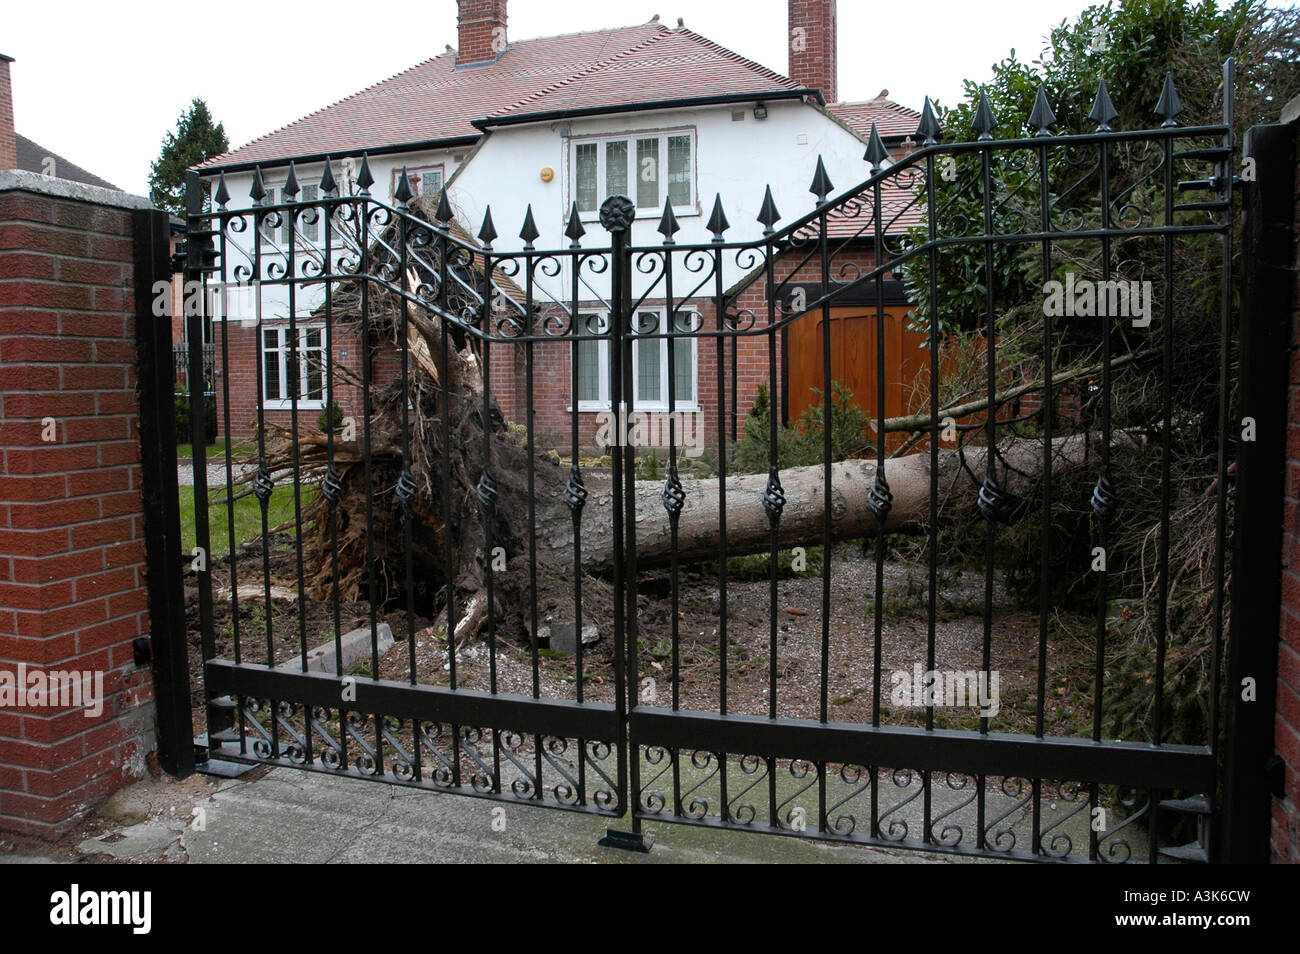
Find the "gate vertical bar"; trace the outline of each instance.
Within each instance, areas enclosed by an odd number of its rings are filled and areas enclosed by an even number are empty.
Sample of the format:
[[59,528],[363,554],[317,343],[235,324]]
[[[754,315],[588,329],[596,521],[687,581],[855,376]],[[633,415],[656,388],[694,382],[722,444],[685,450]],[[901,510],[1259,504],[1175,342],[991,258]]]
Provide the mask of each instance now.
[[170,279],[167,215],[150,209],[133,212],[135,331],[139,364],[140,446],[158,451],[142,455],[141,490],[144,511],[151,642],[161,765],[168,774],[183,778],[194,771],[193,730],[182,574],[173,387],[174,363],[172,356],[170,320],[154,315],[152,291],[156,283]]
[[[203,374],[203,337],[206,294],[200,296],[198,309],[190,306],[192,288],[203,285],[203,250],[211,239],[203,219],[204,202],[201,184],[196,172],[186,171],[187,253],[184,272],[185,286],[187,338],[189,342],[189,393],[191,425],[193,488],[195,504],[195,544],[203,556],[203,569],[197,573],[202,658],[205,662],[215,656],[210,568],[211,552],[208,513],[206,442],[206,390]],[[205,690],[207,725],[210,748],[214,725],[224,729],[224,712],[214,707],[209,693]]]
[[601,205],[600,222],[612,236],[610,314],[606,333],[609,343],[609,389],[611,404],[620,433],[616,441],[617,452],[611,455],[611,479],[613,560],[613,634],[616,717],[620,728],[616,740],[620,814],[630,814],[631,833],[610,829],[599,843],[606,846],[644,851],[636,804],[628,801],[637,799],[639,757],[634,740],[630,739],[628,672],[635,674],[635,654],[630,664],[625,653],[636,648],[628,618],[629,609],[635,613],[635,597],[627,601],[629,564],[624,529],[630,524],[634,535],[634,516],[625,514],[625,486],[634,491],[634,472],[625,477],[626,402],[631,396],[630,342],[625,342],[630,298],[630,271],[629,232],[636,210],[626,196],[612,196]]
[[[1291,270],[1293,245],[1295,126],[1255,126],[1246,133],[1242,156],[1255,159],[1256,181],[1244,191],[1242,314],[1240,322],[1240,414],[1255,419],[1255,441],[1239,441],[1227,680],[1222,812],[1213,860],[1228,863],[1264,863],[1269,859],[1270,793],[1265,764],[1272,755],[1281,591],[1281,557],[1290,326],[1294,274]],[[1255,701],[1242,700],[1243,679],[1254,679]],[[1240,424],[1234,420],[1222,422],[1236,429]]]

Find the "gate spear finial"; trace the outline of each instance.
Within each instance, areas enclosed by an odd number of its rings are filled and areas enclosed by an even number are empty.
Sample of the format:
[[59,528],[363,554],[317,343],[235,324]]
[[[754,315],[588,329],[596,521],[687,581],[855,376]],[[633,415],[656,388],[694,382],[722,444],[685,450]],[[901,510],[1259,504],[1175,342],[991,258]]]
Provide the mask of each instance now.
[[497,236],[492,218],[489,204],[485,209],[485,216],[477,237],[482,241],[484,251],[490,251],[492,242]]
[[924,102],[921,118],[915,134],[920,139],[922,147],[937,145],[940,132],[940,128],[934,113],[930,98],[926,96]]
[[819,154],[813,181],[808,190],[817,196],[817,206],[824,205],[829,194],[834,188],[825,168],[822,156]]
[[977,141],[984,141],[994,139],[992,133],[996,126],[996,119],[992,111],[986,92],[981,91],[976,113],[972,126],[973,130],[977,133]]
[[254,173],[252,185],[249,193],[254,203],[260,205],[266,196],[266,192],[260,167],[258,164],[254,169]]
[[724,241],[723,234],[729,227],[721,202],[719,192],[715,196],[715,202],[710,219],[706,227],[714,234],[713,242],[720,243]]
[[394,198],[398,203],[400,207],[406,207],[414,194],[412,190],[407,172],[407,167],[403,165],[397,186],[394,192]]
[[570,248],[580,248],[580,239],[585,233],[585,229],[581,222],[581,220],[575,200],[571,205],[571,209],[565,234],[570,240]]
[[296,174],[296,164],[291,160],[289,171],[284,185],[282,191],[283,195],[288,196],[291,200],[299,194],[300,188]]
[[219,177],[218,186],[216,190],[214,198],[218,205],[219,209],[224,210],[226,209],[230,196],[227,187],[224,172],[221,172]]
[[1118,116],[1118,112],[1111,101],[1105,81],[1103,77],[1099,82],[1098,89],[1088,118],[1097,123],[1095,132],[1102,132],[1111,131],[1110,123]]
[[524,248],[525,252],[534,248],[534,241],[541,234],[536,226],[531,207],[531,203],[527,207],[524,222],[520,234],[525,243]]
[[774,234],[774,225],[780,219],[780,215],[775,205],[770,186],[768,184],[760,211],[757,218],[759,222],[765,226],[764,236]]
[[1028,120],[1028,125],[1036,129],[1035,137],[1047,137],[1052,135],[1050,127],[1056,123],[1056,117],[1048,102],[1044,88],[1040,85],[1037,92],[1034,106]]
[[319,186],[320,193],[325,197],[333,197],[337,191],[337,184],[332,169],[332,164],[329,156],[326,156],[323,174]]
[[361,165],[357,176],[356,183],[361,195],[368,195],[370,187],[375,181],[369,167],[368,160],[368,154],[363,153]]
[[1162,127],[1171,127],[1179,125],[1173,118],[1185,110],[1174,84],[1171,71],[1167,73],[1160,97],[1155,110],[1156,114],[1164,119]]
[[875,122],[873,120],[871,127],[867,148],[863,158],[871,164],[871,170],[873,174],[879,172],[884,162],[888,157],[888,152],[879,133]]
[[664,245],[670,245],[675,244],[674,235],[681,228],[672,208],[671,199],[666,198],[664,209],[657,231],[664,236]]

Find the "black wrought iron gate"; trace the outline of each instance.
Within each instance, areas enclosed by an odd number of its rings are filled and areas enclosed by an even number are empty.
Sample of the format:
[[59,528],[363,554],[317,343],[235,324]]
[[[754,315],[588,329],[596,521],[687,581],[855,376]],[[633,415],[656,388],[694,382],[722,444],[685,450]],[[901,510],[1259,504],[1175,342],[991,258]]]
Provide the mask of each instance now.
[[[1238,445],[1231,362],[1235,153],[1229,63],[1222,124],[1180,127],[1176,93],[1161,99],[1159,128],[1121,132],[1103,86],[1088,135],[1056,135],[1046,100],[1035,109],[1029,138],[995,139],[996,119],[982,107],[969,141],[943,141],[927,103],[914,152],[893,162],[873,134],[866,181],[838,195],[819,161],[812,209],[783,226],[769,190],[758,217],[762,236],[733,242],[721,197],[711,208],[708,244],[677,244],[678,221],[666,206],[654,242],[635,244],[636,208],[622,196],[604,202],[595,243],[575,205],[562,248],[539,250],[531,209],[519,237],[500,250],[490,210],[473,239],[443,196],[435,209],[415,204],[403,177],[391,206],[371,195],[369,165],[342,184],[330,163],[310,200],[292,171],[271,203],[259,168],[246,203],[233,203],[223,174],[210,203],[191,177],[187,277],[204,288],[191,322],[214,316],[222,458],[210,486],[197,480],[195,538],[207,758],[277,765],[623,818],[631,845],[650,820],[958,853],[1099,862],[1216,856],[1211,818],[1219,795],[1231,465]],[[447,586],[425,593],[414,569],[414,527],[451,526],[456,454],[424,455],[417,434],[435,434],[451,450],[456,396],[412,384],[429,362],[445,371],[457,348],[481,370],[482,420],[493,421],[503,380],[518,374],[526,400],[503,409],[522,426],[528,497],[505,499],[493,438],[463,452],[474,465],[487,538],[480,554],[442,552],[444,585],[471,559],[481,568],[481,638],[456,652],[453,634],[476,609]],[[878,394],[866,396],[876,438],[871,460],[834,462],[835,401],[821,402],[822,462],[798,471],[779,459],[786,333],[794,322],[820,322],[825,394],[833,392],[831,308],[874,290]],[[889,669],[884,658],[904,621],[891,608],[891,519],[935,528],[945,516],[952,458],[975,485],[984,553],[977,625],[960,663],[949,662],[938,532],[924,537],[925,575],[908,665]],[[1149,721],[1117,734],[1106,713],[1127,610],[1108,597],[1105,552],[1136,491],[1116,476],[1115,460],[1141,444],[1154,445],[1153,586],[1142,595],[1151,641],[1122,644],[1150,685]],[[1209,636],[1195,663],[1209,675],[1199,738],[1176,738],[1167,718],[1189,624],[1171,603],[1184,501],[1171,477],[1192,432],[1215,447],[1202,482],[1211,516]],[[944,712],[949,675],[988,680],[1009,662],[1000,626],[1005,588],[995,549],[1014,521],[1037,512],[1042,525],[1037,622],[1029,627],[1023,710],[1007,732],[986,705],[964,722]],[[929,373],[911,425],[887,415],[884,283],[903,276],[921,307]],[[966,323],[984,341],[974,393],[945,393],[944,327],[931,319],[957,261],[982,288],[985,306]],[[653,465],[626,439],[591,461],[589,407],[636,413],[652,369],[667,440]],[[740,365],[756,356],[770,406],[761,423],[770,449],[765,474],[733,474]],[[1085,665],[1065,674],[1053,593],[1063,574],[1087,579],[1097,598]],[[1177,313],[1180,248],[1190,241],[1217,243],[1218,291],[1197,316]],[[499,525],[506,507],[528,526],[526,549],[499,555],[524,564],[520,632],[508,630],[492,528]],[[786,632],[790,552],[821,546],[820,610],[797,639]],[[1069,466],[1088,474],[1085,565],[1055,560],[1051,517],[1081,503],[1052,474]],[[767,554],[766,617],[759,628],[728,615],[735,552]],[[1200,407],[1174,406],[1183,328],[1207,340],[1217,359]],[[1154,420],[1137,421],[1113,404],[1125,374],[1140,365],[1161,384]],[[698,584],[703,562],[716,590],[716,632],[682,632],[688,575]],[[559,467],[569,537],[541,528],[539,467]],[[700,479],[685,452],[683,407],[704,421],[717,478]],[[1011,363],[1001,314],[1026,305],[1037,341]],[[398,430],[377,447],[381,388],[395,378],[406,396]],[[1086,685],[1073,731],[1062,731],[1055,693],[1066,674]],[[544,448],[537,412],[562,391],[568,432]],[[900,705],[890,691],[907,683],[913,662],[940,694]],[[1033,255],[1036,284],[1014,289],[999,279],[1013,255]],[[836,720],[843,668],[867,703],[853,719]],[[359,595],[347,596],[339,556],[365,548]],[[1097,358],[1090,377],[1054,371],[1066,347]],[[375,554],[390,533],[403,535],[404,565],[380,569]],[[572,606],[538,605],[547,573],[572,591]],[[856,539],[868,539],[850,591],[836,583]],[[763,693],[737,694],[738,666],[763,671]],[[571,656],[542,646],[545,616],[552,640],[569,626]],[[330,409],[350,387],[360,403],[338,421]],[[367,607],[357,637],[344,622],[354,601]],[[315,642],[334,653],[324,672],[310,668]],[[348,507],[345,481],[364,487],[365,508]],[[1091,281],[1094,312],[1056,311],[1074,306]],[[196,476],[210,466],[199,439],[193,444]],[[1018,450],[1007,449],[1005,425],[1018,417]],[[442,514],[417,513],[435,487]],[[651,627],[644,597],[668,608]],[[251,432],[236,415],[249,388]],[[684,673],[684,655],[714,662]],[[603,641],[588,648],[583,632],[592,623]],[[566,556],[542,560],[538,540]],[[609,612],[587,610],[598,590]],[[1015,374],[1032,364],[1038,387]]]

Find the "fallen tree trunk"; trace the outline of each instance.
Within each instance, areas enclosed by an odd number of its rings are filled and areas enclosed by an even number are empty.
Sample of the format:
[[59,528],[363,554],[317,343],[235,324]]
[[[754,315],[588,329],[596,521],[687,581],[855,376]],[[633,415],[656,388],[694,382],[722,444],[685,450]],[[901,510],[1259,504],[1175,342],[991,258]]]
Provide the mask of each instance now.
[[[790,468],[779,475],[786,500],[779,523],[778,542],[781,547],[822,544],[824,537],[825,494],[823,466]],[[763,473],[726,479],[726,547],[730,556],[767,552],[771,544],[771,526],[763,501],[769,477]],[[833,538],[851,539],[875,535],[879,523],[868,502],[877,469],[874,461],[848,460],[830,465]],[[685,499],[678,521],[677,555],[684,562],[718,558],[721,504],[718,479],[682,481]],[[885,475],[894,499],[885,523],[885,532],[925,531],[930,518],[930,454],[922,453],[885,461]],[[977,515],[978,482],[985,474],[986,449],[981,448],[940,451],[937,485],[940,521]],[[670,520],[661,498],[662,482],[636,482],[637,561],[641,566],[668,563],[673,552]],[[998,480],[1012,508],[1034,492],[1043,473],[1043,449],[1041,441],[1020,439],[1006,442],[999,450]],[[609,493],[592,494],[584,507],[581,538],[583,567],[589,570],[609,569],[613,559],[612,497]],[[549,503],[538,511],[538,561],[573,567],[573,537],[571,513],[561,500],[559,507]],[[1084,466],[1090,458],[1089,434],[1078,434],[1053,441],[1052,475],[1056,477]]]

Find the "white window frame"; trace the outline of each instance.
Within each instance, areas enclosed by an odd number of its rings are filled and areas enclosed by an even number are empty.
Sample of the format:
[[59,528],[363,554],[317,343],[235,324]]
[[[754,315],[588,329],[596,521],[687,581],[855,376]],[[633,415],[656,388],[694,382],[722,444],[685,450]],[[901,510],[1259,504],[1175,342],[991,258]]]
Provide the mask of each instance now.
[[[407,168],[408,182],[411,176],[421,176],[419,188],[413,186],[414,196],[436,196],[441,189],[446,180],[445,165],[440,163],[423,166]],[[437,173],[439,180],[439,185],[431,194],[423,186],[423,176],[431,173]],[[403,170],[399,167],[393,170],[390,196],[395,194]]]
[[[293,330],[299,335],[298,356],[300,361],[298,408],[306,410],[324,409],[325,405],[325,384],[330,357],[327,348],[325,328],[323,324],[310,322],[296,325]],[[288,324],[263,325],[258,334],[258,356],[263,408],[267,410],[291,410],[294,405],[292,397],[272,398],[267,395],[268,380],[265,371],[265,357],[268,352],[264,337],[267,332],[274,332],[277,336],[278,346],[274,349],[278,356],[279,379],[282,389],[288,384],[288,360],[289,350],[287,344],[290,328]],[[314,399],[303,396],[307,393],[307,353],[319,351],[323,359],[321,398]],[[319,348],[307,349],[306,341],[309,331],[319,331],[321,335],[321,344]]]
[[[650,412],[668,412],[668,351],[669,339],[665,337],[645,341],[633,340],[632,365],[634,402],[632,410]],[[640,381],[639,373],[638,348],[652,345],[658,346],[660,355],[660,401],[644,401],[638,398]],[[598,343],[598,370],[599,400],[577,400],[578,412],[598,412],[611,410],[609,395],[609,338],[599,338]],[[679,340],[689,340],[693,387],[691,400],[685,400],[678,396],[673,410],[691,413],[699,410],[699,336],[683,334]],[[663,305],[637,308],[636,315],[655,313],[659,320],[657,334],[663,334],[666,309]],[[698,312],[679,310],[679,322],[694,328],[699,324]],[[603,329],[610,318],[608,313],[599,309],[579,309],[579,315],[598,315]]]
[[659,194],[655,206],[638,206],[636,212],[638,219],[661,216],[667,194],[668,138],[687,135],[690,142],[690,157],[691,163],[689,181],[690,193],[686,202],[672,205],[676,215],[699,215],[697,182],[698,178],[698,138],[694,126],[658,130],[633,131],[597,136],[572,137],[568,147],[570,204],[577,200],[577,155],[579,146],[595,144],[597,156],[596,178],[597,188],[594,210],[579,210],[579,216],[584,221],[598,220],[600,206],[608,197],[606,190],[607,173],[606,164],[607,144],[620,141],[627,143],[628,167],[628,190],[633,201],[637,201],[635,184],[637,180],[636,141],[646,139],[657,139],[659,143]]
[[[268,235],[266,226],[261,223],[257,229],[258,241],[260,245],[270,248],[288,249],[289,240],[290,218],[286,211],[280,210],[281,224]],[[314,244],[321,243],[321,231],[324,220],[324,210],[318,206],[314,210],[316,222],[308,222],[302,216],[298,220],[298,230],[306,239]],[[311,183],[300,186],[300,192],[296,202],[315,202],[319,199],[318,185]],[[279,187],[267,187],[263,206],[279,205],[284,202],[283,189]],[[306,254],[302,242],[295,236],[295,254]]]

